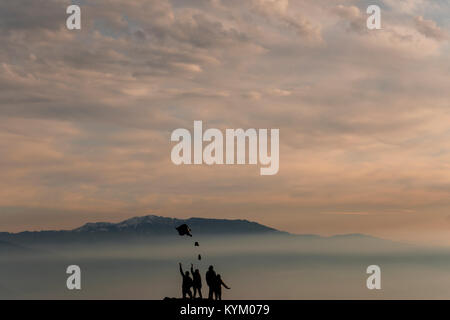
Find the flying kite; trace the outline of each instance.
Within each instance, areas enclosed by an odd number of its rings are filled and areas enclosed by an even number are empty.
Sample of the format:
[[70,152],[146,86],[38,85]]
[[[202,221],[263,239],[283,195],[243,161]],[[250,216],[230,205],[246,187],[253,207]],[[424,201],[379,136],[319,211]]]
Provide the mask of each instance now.
[[[192,237],[191,230],[187,224],[183,224],[177,227],[176,228],[176,229],[181,237],[182,236],[186,235]],[[196,241],[194,244],[194,246],[198,247],[199,246],[199,242]],[[198,254],[198,260],[201,260],[201,256],[202,255]]]
[[187,224],[183,224],[178,227],[176,227],[176,229],[178,232],[180,236],[188,235],[188,236],[192,237],[191,230]]

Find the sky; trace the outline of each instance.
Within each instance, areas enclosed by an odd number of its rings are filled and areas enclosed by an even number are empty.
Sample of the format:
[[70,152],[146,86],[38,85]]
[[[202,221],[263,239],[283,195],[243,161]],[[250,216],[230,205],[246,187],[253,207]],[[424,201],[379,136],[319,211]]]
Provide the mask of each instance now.
[[[48,0],[42,1],[16,0],[0,2],[0,206],[0,230],[11,231],[76,228],[88,221],[119,221],[130,217],[151,214],[180,218],[197,217],[248,219],[290,232],[322,234],[363,233],[401,241],[450,245],[450,58],[450,3],[445,0],[380,0],[376,1],[330,0],[106,0],[84,1]],[[280,169],[277,175],[261,176],[255,165],[174,165],[171,161],[171,132],[179,127],[192,130],[194,120],[202,120],[204,128],[278,128],[280,132]],[[81,30],[67,30],[66,9],[72,2],[81,6]],[[373,3],[381,7],[381,30],[368,30],[366,8]]]

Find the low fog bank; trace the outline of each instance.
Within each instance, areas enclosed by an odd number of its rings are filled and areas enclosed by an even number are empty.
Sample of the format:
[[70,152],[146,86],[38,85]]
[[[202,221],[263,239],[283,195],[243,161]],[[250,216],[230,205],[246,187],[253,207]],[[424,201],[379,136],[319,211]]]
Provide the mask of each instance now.
[[[450,250],[421,248],[358,235],[342,237],[323,238],[314,236],[264,235],[260,236],[180,237],[176,236],[104,243],[79,244],[75,243],[43,244],[34,243],[27,246],[0,246],[0,266],[3,272],[0,281],[0,298],[5,299],[158,299],[181,296],[181,277],[178,270],[178,262],[182,262],[187,271],[192,262],[201,272],[204,284],[204,296],[207,291],[204,275],[209,265],[213,265],[224,280],[232,289],[224,291],[224,299],[357,299],[361,298],[376,299],[398,299],[419,298],[450,299]],[[82,272],[82,288],[79,292],[66,290],[66,267],[72,264],[80,265]],[[365,287],[367,276],[366,267],[373,264],[380,265],[382,272],[382,290],[369,290]],[[199,241],[200,247],[193,246],[195,241]]]

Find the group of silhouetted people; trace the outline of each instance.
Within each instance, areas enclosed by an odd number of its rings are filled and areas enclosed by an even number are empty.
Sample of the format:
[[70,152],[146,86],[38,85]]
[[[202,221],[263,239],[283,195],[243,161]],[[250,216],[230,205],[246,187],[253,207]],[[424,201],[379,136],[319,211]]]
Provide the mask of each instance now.
[[[181,262],[179,265],[181,274],[183,279],[182,284],[182,293],[183,299],[190,298],[196,298],[198,293],[200,299],[202,299],[202,282],[200,273],[198,269],[194,271],[192,263],[191,266],[192,279],[189,272],[190,271],[183,272],[182,266]],[[213,299],[218,300],[222,300],[222,286],[228,289],[230,289],[222,280],[220,274],[216,274],[214,270],[213,266],[210,265],[205,277],[206,278],[206,282],[209,288],[208,299],[212,300]],[[193,288],[193,292],[191,291],[191,287]]]

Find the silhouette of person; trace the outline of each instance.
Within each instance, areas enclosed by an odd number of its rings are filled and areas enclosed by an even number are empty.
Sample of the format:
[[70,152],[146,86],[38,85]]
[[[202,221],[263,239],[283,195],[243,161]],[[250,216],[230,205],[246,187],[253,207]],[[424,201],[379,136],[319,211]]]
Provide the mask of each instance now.
[[206,282],[209,288],[208,299],[212,300],[213,298],[214,288],[214,284],[216,280],[216,274],[214,270],[212,265],[211,265],[206,273],[205,279],[206,277]]
[[193,268],[193,264],[191,264],[191,272],[193,276],[193,298],[195,299],[198,291],[198,293],[201,300],[202,298],[202,293],[201,289],[202,285],[201,276],[199,271],[197,268],[194,272]]
[[191,300],[192,299],[192,295],[191,288],[193,284],[193,281],[189,274],[189,271],[183,272],[181,263],[179,263],[180,272],[182,276],[183,280],[182,283],[182,293],[183,299],[186,299],[187,294]]
[[222,281],[221,276],[219,273],[216,277],[214,284],[214,288],[215,298],[217,300],[222,300],[222,286],[223,286],[227,289],[232,289],[229,287]]

